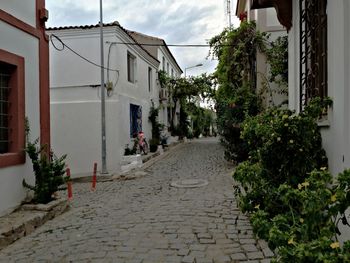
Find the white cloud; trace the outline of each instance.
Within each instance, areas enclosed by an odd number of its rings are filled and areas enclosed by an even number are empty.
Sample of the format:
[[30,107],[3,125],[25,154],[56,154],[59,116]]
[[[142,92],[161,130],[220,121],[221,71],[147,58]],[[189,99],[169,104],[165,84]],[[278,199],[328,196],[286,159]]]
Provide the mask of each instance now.
[[[169,44],[205,44],[207,40],[221,32],[227,24],[227,18],[225,15],[225,0],[175,0],[103,0],[103,6],[104,22],[118,21],[124,27],[128,29],[163,38]],[[95,24],[99,22],[99,1],[95,0],[46,0],[46,5],[50,13],[50,18],[47,25],[48,27],[59,26]],[[195,74],[202,73],[206,71],[211,72],[215,69],[216,61],[204,61],[208,53],[208,48],[171,48],[175,57],[182,68],[202,63],[205,65],[200,68],[191,69],[190,74]],[[233,13],[236,5],[236,1],[232,1]]]

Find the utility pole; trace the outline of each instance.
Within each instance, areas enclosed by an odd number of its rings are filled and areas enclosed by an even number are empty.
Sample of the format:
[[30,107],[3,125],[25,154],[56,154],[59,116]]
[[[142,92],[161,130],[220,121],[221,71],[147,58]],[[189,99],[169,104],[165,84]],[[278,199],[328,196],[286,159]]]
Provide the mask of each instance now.
[[102,0],[100,0],[100,40],[101,62],[101,134],[102,140],[101,149],[102,163],[101,174],[107,174],[106,155],[106,132],[105,111],[105,90],[104,69],[104,51],[103,30],[103,13]]
[[231,16],[231,0],[227,0],[227,12],[229,23],[229,24],[230,29],[232,25]]

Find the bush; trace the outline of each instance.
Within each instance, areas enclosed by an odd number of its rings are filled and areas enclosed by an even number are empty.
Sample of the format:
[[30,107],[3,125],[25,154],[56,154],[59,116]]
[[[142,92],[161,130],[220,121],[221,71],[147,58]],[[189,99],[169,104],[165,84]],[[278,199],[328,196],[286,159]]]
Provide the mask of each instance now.
[[316,99],[310,103],[303,113],[297,114],[288,110],[272,109],[255,117],[248,118],[243,124],[241,138],[247,145],[249,155],[248,160],[238,165],[233,178],[241,184],[235,189],[238,196],[241,209],[252,214],[251,219],[254,231],[259,237],[267,240],[271,248],[278,252],[275,262],[348,262],[350,258],[350,242],[345,243],[341,249],[336,237],[339,233],[338,222],[349,224],[344,214],[350,203],[350,170],[343,172],[335,181],[327,170],[327,158],[323,149],[321,137],[316,121],[330,104],[330,100],[324,100]]
[[217,107],[218,120],[217,121],[219,132],[222,137],[221,141],[225,148],[225,158],[238,163],[248,159],[248,146],[246,142],[240,137],[241,131],[241,125],[244,120],[249,116],[254,116],[259,113],[260,109],[260,102],[258,96],[252,91],[247,87],[243,87],[236,90],[234,98],[228,101],[223,102],[218,104]]
[[34,143],[28,142],[25,150],[28,155],[32,161],[33,166],[33,170],[35,174],[35,186],[28,185],[23,179],[23,186],[30,189],[34,191],[34,202],[39,203],[47,203],[53,200],[53,194],[59,190],[61,190],[59,187],[65,183],[68,179],[68,177],[64,176],[65,172],[65,162],[66,154],[58,159],[51,151],[48,155],[47,146],[37,146],[39,140],[37,139]]

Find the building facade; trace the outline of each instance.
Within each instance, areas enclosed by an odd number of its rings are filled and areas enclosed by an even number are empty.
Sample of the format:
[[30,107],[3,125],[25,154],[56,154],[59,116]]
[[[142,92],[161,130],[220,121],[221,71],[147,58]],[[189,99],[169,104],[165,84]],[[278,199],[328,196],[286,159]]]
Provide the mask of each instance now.
[[[100,29],[98,24],[89,26],[81,26],[52,28],[48,30],[52,40],[50,48],[51,64],[51,104],[52,146],[58,154],[68,154],[67,163],[71,169],[73,176],[77,177],[91,174],[94,161],[101,169],[101,95],[100,84],[101,80],[100,55]],[[120,172],[122,158],[126,144],[133,145],[133,138],[139,131],[143,131],[147,139],[151,139],[151,124],[148,119],[152,101],[159,96],[156,82],[159,60],[138,44],[135,39],[117,22],[107,24],[103,27],[106,94],[106,133],[107,155],[107,169],[109,173]],[[80,56],[73,53],[69,48],[77,52]],[[81,58],[89,59],[89,62]]]
[[49,95],[49,55],[48,38],[45,32],[45,23],[49,17],[46,9],[44,0],[14,0],[12,1],[0,1],[0,30],[1,34],[0,43],[0,215],[9,212],[17,206],[25,196],[26,192],[22,185],[22,179],[34,184],[34,175],[32,169],[32,163],[24,153],[26,117],[30,126],[30,140],[40,139],[40,143],[50,145],[50,118]]
[[[172,78],[176,78],[180,77],[183,72],[177,62],[175,58],[172,54],[164,40],[156,37],[146,35],[138,32],[132,31],[128,31],[140,44],[154,56],[159,60],[160,64],[158,70],[165,72],[168,76]],[[160,108],[159,115],[159,122],[169,129],[172,125],[176,126],[179,122],[180,107],[179,103],[175,103],[172,97],[168,94],[166,90],[161,88],[159,81],[158,80],[157,85],[159,96],[159,100],[154,104]]]

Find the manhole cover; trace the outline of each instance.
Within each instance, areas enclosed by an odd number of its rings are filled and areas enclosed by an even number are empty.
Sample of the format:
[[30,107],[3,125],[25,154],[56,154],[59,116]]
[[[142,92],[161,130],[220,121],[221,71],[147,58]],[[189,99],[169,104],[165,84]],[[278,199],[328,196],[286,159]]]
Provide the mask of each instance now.
[[205,186],[208,184],[208,181],[200,179],[189,179],[185,180],[182,180],[173,182],[172,181],[170,185],[173,187],[184,188],[193,188]]

